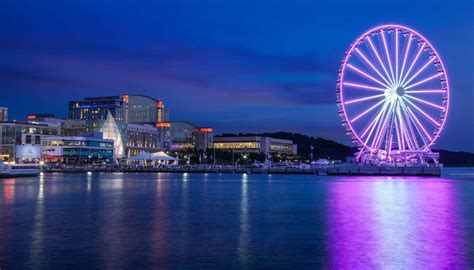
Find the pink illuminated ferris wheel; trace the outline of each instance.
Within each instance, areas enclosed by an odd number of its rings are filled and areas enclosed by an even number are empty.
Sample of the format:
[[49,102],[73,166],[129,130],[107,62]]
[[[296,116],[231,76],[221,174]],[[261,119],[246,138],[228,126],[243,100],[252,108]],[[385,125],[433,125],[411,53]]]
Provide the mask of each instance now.
[[420,153],[431,153],[429,148],[438,138],[446,120],[449,104],[449,85],[445,68],[440,57],[434,48],[422,35],[407,27],[398,25],[383,25],[367,31],[354,42],[345,56],[339,72],[337,84],[337,103],[346,131],[361,148],[358,157],[363,159],[372,158],[382,159],[391,162],[409,155],[416,155]]

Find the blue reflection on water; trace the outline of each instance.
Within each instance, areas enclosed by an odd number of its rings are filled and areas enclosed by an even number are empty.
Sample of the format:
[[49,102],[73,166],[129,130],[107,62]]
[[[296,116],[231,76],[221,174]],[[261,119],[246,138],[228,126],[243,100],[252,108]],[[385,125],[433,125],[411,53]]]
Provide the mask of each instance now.
[[0,268],[142,268],[146,266],[164,269],[188,268],[241,269],[280,268],[320,268],[343,269],[351,268],[428,269],[462,269],[474,266],[474,199],[474,169],[446,169],[444,178],[331,177],[288,175],[216,174],[46,174],[40,178],[0,179]]

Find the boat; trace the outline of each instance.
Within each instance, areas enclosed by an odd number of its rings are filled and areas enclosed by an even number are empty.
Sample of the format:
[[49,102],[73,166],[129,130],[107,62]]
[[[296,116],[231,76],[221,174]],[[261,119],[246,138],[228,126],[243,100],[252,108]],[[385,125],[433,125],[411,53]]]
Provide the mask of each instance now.
[[0,178],[15,177],[39,176],[41,172],[38,164],[18,164],[6,163],[2,161],[0,161]]

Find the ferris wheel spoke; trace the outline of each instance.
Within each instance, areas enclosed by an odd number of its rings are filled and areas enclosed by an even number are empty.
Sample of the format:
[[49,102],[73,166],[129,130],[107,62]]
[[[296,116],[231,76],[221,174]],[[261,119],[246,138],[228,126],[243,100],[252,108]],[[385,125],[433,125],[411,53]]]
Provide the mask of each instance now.
[[[439,123],[430,116],[425,112],[408,99],[404,97],[402,97],[404,100],[405,101],[413,107],[429,120],[434,124],[437,126],[441,126],[441,124]],[[407,107],[408,109],[408,106]]]
[[402,82],[401,85],[404,86],[411,82],[414,79],[424,70],[437,58],[433,57],[430,60],[418,70],[410,79],[405,82]]
[[383,121],[379,123],[382,123],[378,127],[374,137],[376,139],[372,141],[372,147],[374,147],[378,148],[381,139],[385,133],[386,128],[387,126],[387,122],[392,113],[393,106],[394,102],[390,102],[390,106],[386,113],[383,117]]
[[356,51],[369,66],[384,80],[387,85],[390,85],[390,83],[380,72],[371,62],[358,48],[355,48]]
[[403,76],[403,72],[405,67],[407,58],[411,45],[412,38],[413,34],[411,32],[408,39],[408,42],[407,49],[406,49],[402,65],[400,72],[399,79],[401,80]]
[[405,143],[404,131],[403,129],[404,127],[403,120],[402,116],[400,112],[400,103],[397,104],[397,108],[396,115],[397,113],[398,125],[396,121],[396,123],[398,127],[397,129],[399,138],[399,145],[400,143],[399,149],[403,150],[406,148]]
[[408,90],[406,91],[405,92],[405,93],[410,94],[414,94],[431,93],[444,93],[447,91],[445,90]]
[[395,30],[395,81],[397,82],[399,81],[398,76],[399,56],[399,30],[397,27]]
[[350,121],[351,123],[354,122],[368,113],[385,102],[385,99],[382,100],[371,107],[358,115],[353,119]]
[[407,71],[402,77],[402,82],[405,81],[417,61],[423,50],[425,45],[425,43],[423,43],[420,47],[414,59],[410,65],[408,70]]
[[379,62],[379,63],[382,67],[388,79],[391,83],[392,84],[394,83],[389,74],[378,52],[371,40],[370,36],[367,36],[367,39],[372,50],[376,56]]
[[387,85],[382,82],[381,82],[368,74],[364,72],[358,68],[350,64],[347,64],[348,67],[353,70],[367,78],[371,79],[372,81],[376,82],[381,85],[387,88],[389,88],[388,85]]
[[443,110],[446,108],[435,104],[422,99],[411,96],[411,95],[406,94],[403,96],[405,96],[409,98],[420,102],[431,106],[439,109]]
[[[362,138],[369,132],[367,138],[365,142],[366,145],[368,141],[375,128],[375,127],[378,123],[378,122],[381,117],[385,112],[389,103],[390,102],[385,102],[382,108],[376,116],[375,116],[371,122],[363,132],[362,131],[361,138]],[[368,131],[370,130],[370,132]]]
[[441,72],[438,73],[430,77],[424,79],[420,81],[405,87],[405,90],[408,90],[418,85],[422,84],[431,80],[438,77],[442,76],[444,74]]
[[405,135],[410,149],[418,149],[419,147],[418,140],[414,130],[413,127],[415,125],[409,114],[407,112],[407,108],[406,104],[402,100],[401,104],[403,108],[403,113],[405,120]]
[[373,99],[385,96],[385,94],[378,94],[380,95],[375,95],[367,97],[356,99],[344,102],[345,105],[364,101]]
[[385,51],[388,61],[389,69],[390,67],[390,72],[392,77],[392,81],[395,81],[395,79],[392,66],[390,55],[389,55],[387,43],[385,37],[384,32],[385,31],[381,30],[381,34]]
[[386,90],[383,88],[375,87],[367,85],[363,85],[354,83],[347,82],[343,82],[343,85],[350,86],[357,88],[367,89],[371,90],[384,91]]
[[408,137],[409,137],[408,132],[406,129],[406,120],[403,119],[403,116],[401,112],[401,103],[399,103],[397,113],[400,125],[400,133],[402,144],[403,149],[409,148],[407,149],[413,149],[411,142]]
[[[431,142],[432,138],[431,137],[419,120],[410,108],[407,107],[407,111],[409,115],[413,118],[418,125],[418,127],[420,127],[427,139],[428,138]],[[426,144],[425,140],[424,143]]]
[[[398,150],[403,150],[402,148],[402,144],[400,135],[400,131],[398,123],[398,121],[394,121],[395,126],[395,130],[397,139],[397,144]],[[397,115],[397,120],[399,120]]]

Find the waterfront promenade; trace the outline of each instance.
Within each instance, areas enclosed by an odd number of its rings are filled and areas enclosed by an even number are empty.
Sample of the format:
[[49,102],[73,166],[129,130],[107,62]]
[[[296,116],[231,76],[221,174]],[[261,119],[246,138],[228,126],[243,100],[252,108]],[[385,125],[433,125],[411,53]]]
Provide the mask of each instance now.
[[58,172],[120,172],[131,173],[144,172],[157,173],[161,172],[172,173],[237,173],[260,174],[297,174],[320,175],[373,175],[424,176],[441,176],[441,167],[423,167],[417,166],[410,167],[364,166],[360,166],[349,164],[342,164],[331,166],[306,168],[287,166],[282,166],[266,168],[247,166],[231,166],[209,165],[196,165],[174,166],[152,167],[81,167],[61,168],[55,169],[53,168],[42,170],[47,173]]

